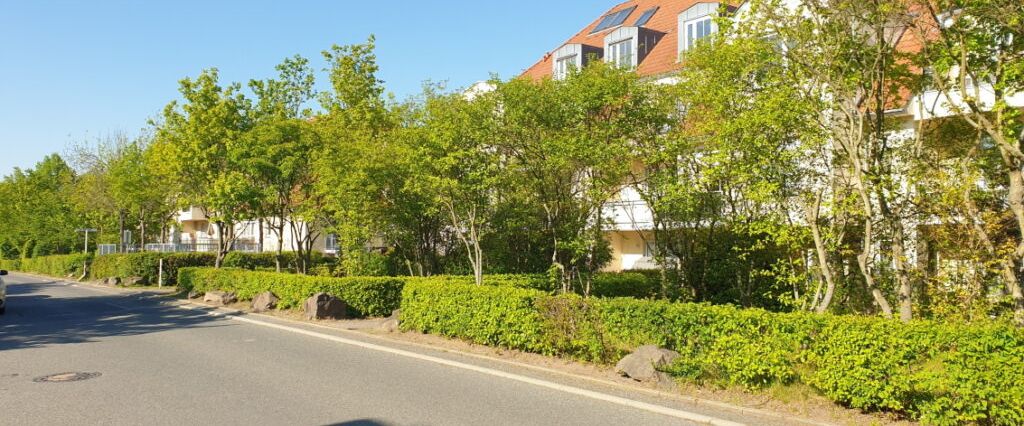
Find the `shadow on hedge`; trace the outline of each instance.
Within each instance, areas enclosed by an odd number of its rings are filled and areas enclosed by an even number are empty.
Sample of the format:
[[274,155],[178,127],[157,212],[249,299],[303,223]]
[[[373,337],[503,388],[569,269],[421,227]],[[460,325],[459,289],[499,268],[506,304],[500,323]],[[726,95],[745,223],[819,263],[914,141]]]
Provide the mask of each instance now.
[[30,283],[8,283],[7,313],[0,317],[0,351],[43,347],[57,345],[95,342],[103,338],[146,334],[178,329],[225,326],[217,318],[206,315],[205,310],[188,310],[162,304],[151,295],[102,295],[82,297],[75,295],[52,296],[53,290],[63,288],[54,282],[34,282]]

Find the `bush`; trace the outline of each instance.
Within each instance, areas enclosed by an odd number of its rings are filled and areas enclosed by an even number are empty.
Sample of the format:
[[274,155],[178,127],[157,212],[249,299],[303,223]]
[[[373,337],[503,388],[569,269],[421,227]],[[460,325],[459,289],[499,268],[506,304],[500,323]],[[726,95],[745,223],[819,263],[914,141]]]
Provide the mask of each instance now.
[[179,287],[185,290],[203,292],[218,290],[235,292],[240,300],[250,300],[261,292],[270,291],[280,298],[278,305],[281,309],[300,307],[307,298],[317,293],[324,292],[340,298],[359,314],[369,316],[383,316],[391,314],[393,310],[398,309],[404,281],[398,278],[378,277],[351,277],[341,278],[297,275],[285,273],[265,272],[226,268],[219,269],[205,268],[184,268],[179,271],[178,279]]
[[63,278],[70,277],[78,277],[82,275],[82,268],[91,261],[91,255],[81,254],[73,254],[71,255],[59,255],[28,258],[17,260],[8,260],[0,261],[0,268],[7,270],[33,273]]
[[652,344],[676,350],[684,356],[666,370],[681,379],[754,389],[797,382],[806,383],[834,401],[853,408],[896,412],[934,424],[990,423],[995,424],[1022,424],[1024,414],[1024,332],[1011,325],[997,323],[952,325],[923,321],[906,324],[880,318],[842,317],[804,313],[772,313],[764,310],[631,299],[588,299],[509,287],[476,286],[445,279],[434,281],[423,279],[408,282],[402,294],[402,329],[446,335],[479,343],[546,354],[556,354],[609,364],[641,345]]
[[556,353],[545,344],[543,323],[535,305],[536,300],[547,297],[546,293],[534,290],[510,287],[478,286],[470,284],[457,284],[443,278],[435,281],[419,279],[406,285],[402,295],[402,328],[470,340],[475,343],[543,353]]
[[632,297],[645,299],[656,298],[659,296],[660,288],[660,281],[645,274],[634,272],[625,272],[621,273],[598,273],[593,276],[591,282],[591,295],[597,297]]
[[147,252],[142,253],[102,255],[95,258],[90,269],[90,276],[94,279],[101,279],[109,277],[141,277],[146,284],[157,284],[160,268],[160,260],[164,260],[163,269],[163,277],[165,285],[173,286],[177,284],[177,270],[186,267],[214,266],[217,254],[209,253],[165,253]]
[[[237,268],[251,270],[276,270],[276,252],[250,253],[233,251],[228,253],[225,257],[222,266],[229,268]],[[296,252],[282,252],[282,271],[297,272],[298,258]],[[315,268],[319,265],[324,264],[327,258],[318,252],[314,252],[311,257],[311,269]]]

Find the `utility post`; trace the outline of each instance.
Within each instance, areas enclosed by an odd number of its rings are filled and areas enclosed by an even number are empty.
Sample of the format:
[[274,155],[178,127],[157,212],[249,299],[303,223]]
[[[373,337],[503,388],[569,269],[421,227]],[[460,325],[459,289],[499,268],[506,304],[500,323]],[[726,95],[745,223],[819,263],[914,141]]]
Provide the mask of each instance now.
[[89,251],[88,249],[89,247],[89,234],[92,233],[98,232],[98,229],[88,228],[78,229],[75,231],[85,234],[84,245],[84,249],[83,253],[88,255]]

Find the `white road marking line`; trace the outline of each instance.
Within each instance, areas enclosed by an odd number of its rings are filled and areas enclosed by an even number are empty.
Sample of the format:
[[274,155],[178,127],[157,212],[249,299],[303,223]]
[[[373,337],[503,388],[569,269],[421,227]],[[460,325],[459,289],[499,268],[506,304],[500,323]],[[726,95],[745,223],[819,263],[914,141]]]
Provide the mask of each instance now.
[[212,314],[211,315],[228,318],[233,320],[290,332],[339,343],[421,360],[517,381],[589,398],[664,415],[690,421],[719,426],[739,426],[743,424],[685,411],[615,396],[579,388],[469,364],[384,346],[293,327],[256,320],[235,315]]
[[[257,320],[241,316],[216,312],[204,312],[208,315],[280,330],[344,344],[448,366],[521,382],[592,399],[681,419],[716,426],[745,426],[743,424],[700,414],[639,401],[520,375],[423,354],[360,341],[294,327]],[[182,305],[177,305],[185,309],[203,311],[198,309]],[[94,288],[80,287],[84,289],[99,290]],[[80,286],[74,284],[69,284],[76,287]]]

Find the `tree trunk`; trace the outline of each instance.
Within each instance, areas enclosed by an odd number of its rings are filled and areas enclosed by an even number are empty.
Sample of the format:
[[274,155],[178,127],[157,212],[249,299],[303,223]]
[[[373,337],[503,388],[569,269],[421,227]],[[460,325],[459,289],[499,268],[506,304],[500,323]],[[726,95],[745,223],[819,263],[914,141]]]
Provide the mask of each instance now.
[[[285,230],[285,216],[280,216],[276,219],[278,220],[277,229],[277,244],[275,260],[276,271],[280,273],[283,269],[283,245],[284,239],[283,234]],[[293,239],[298,237],[293,235]]]
[[826,283],[824,295],[819,300],[817,291],[816,293],[813,307],[817,313],[824,313],[828,311],[835,292],[836,284],[826,246],[820,232],[820,227],[818,223],[820,204],[820,195],[815,202],[813,209],[808,205],[805,210],[808,222],[811,229],[816,251],[817,258],[820,273]]

